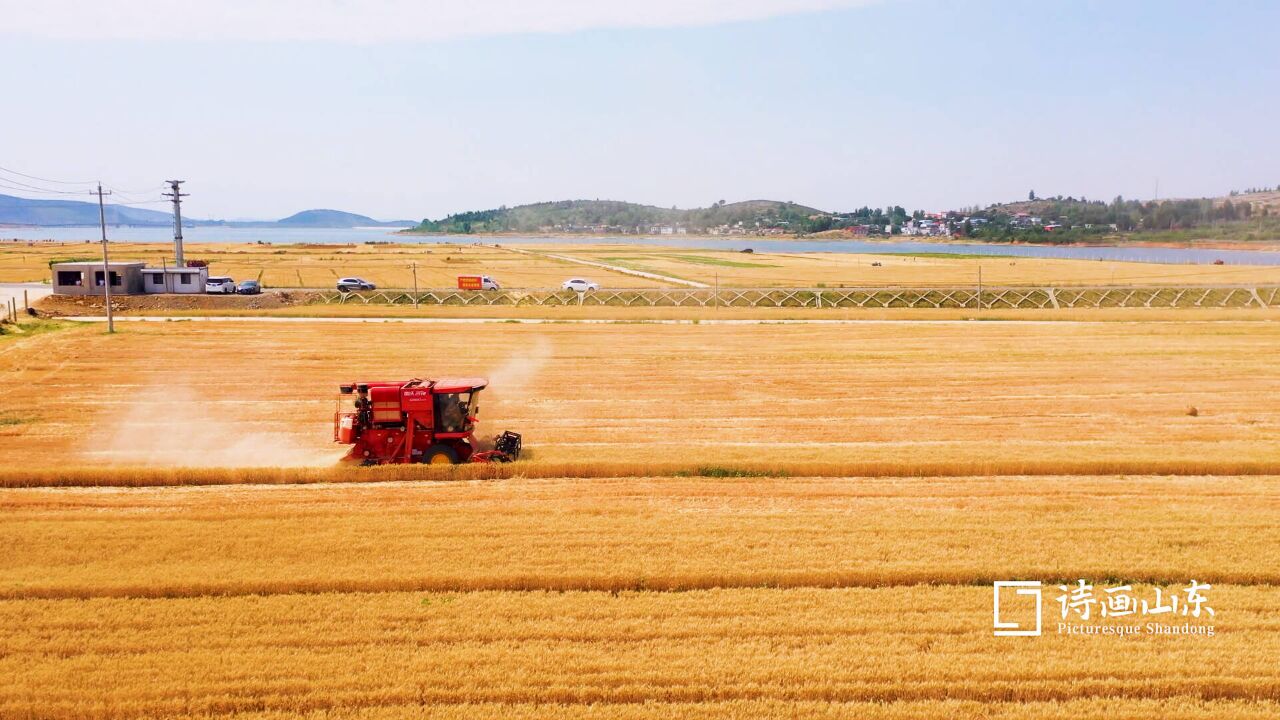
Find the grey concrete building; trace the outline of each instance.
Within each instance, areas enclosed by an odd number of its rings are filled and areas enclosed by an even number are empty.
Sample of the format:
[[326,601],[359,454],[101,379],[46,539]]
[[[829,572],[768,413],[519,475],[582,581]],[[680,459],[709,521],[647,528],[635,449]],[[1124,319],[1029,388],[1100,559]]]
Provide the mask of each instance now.
[[[104,286],[105,282],[103,264],[99,262],[69,262],[53,264],[52,269],[52,290],[54,294],[85,296],[99,296],[105,294]],[[108,265],[112,293],[124,295],[141,294],[145,292],[142,271],[145,266],[143,262],[113,262]]]
[[144,280],[143,289],[147,294],[161,293],[184,294],[203,294],[205,290],[205,284],[208,278],[208,269],[204,267],[171,267],[167,268],[143,268],[142,273]]

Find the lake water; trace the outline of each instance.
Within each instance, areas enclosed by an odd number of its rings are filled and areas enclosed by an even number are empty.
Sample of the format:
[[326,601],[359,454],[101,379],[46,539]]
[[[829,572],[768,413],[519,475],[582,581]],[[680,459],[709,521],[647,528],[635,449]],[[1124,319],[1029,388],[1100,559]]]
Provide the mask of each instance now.
[[[741,250],[748,247],[760,252],[831,252],[867,254],[936,253],[1189,264],[1210,264],[1218,260],[1231,265],[1280,265],[1280,252],[1189,248],[1156,248],[1121,246],[1088,247],[1074,246],[941,243],[922,241],[816,241],[751,238],[715,239],[664,236],[658,237],[604,237],[576,236],[564,238],[526,237],[481,238],[474,236],[398,236],[389,228],[322,229],[290,228],[242,228],[213,226],[184,228],[184,240],[198,243],[250,243],[259,241],[277,244],[311,243],[318,244],[358,244],[373,241],[432,244],[444,242],[468,244],[479,241],[506,244],[530,244],[534,243],[652,245],[691,249]],[[0,239],[79,241],[99,239],[99,228],[95,227],[0,228]],[[172,240],[172,231],[165,227],[108,227],[108,238],[113,241],[168,242]]]

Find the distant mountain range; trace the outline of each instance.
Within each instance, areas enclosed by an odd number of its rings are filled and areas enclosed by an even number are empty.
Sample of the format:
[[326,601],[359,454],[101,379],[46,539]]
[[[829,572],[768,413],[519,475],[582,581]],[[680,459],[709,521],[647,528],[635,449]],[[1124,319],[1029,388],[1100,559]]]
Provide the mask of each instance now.
[[[52,227],[57,226],[89,226],[99,224],[99,208],[96,202],[61,200],[43,200],[0,195],[0,225]],[[405,227],[417,225],[412,221],[378,221],[367,216],[331,209],[315,209],[303,211],[276,221],[232,221],[189,219],[184,217],[184,226],[279,227],[310,228]],[[171,226],[173,221],[172,213],[109,204],[104,207],[106,224],[116,226]]]
[[[99,208],[96,202],[60,200],[40,200],[0,195],[0,224],[35,226],[83,226],[99,224]],[[171,225],[174,219],[170,213],[106,204],[104,215],[107,223],[111,225]]]

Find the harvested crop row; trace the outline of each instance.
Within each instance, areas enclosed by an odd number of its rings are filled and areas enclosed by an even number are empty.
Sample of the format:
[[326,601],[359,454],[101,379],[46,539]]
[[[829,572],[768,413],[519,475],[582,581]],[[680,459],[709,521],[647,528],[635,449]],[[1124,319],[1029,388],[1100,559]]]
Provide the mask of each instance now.
[[311,468],[255,467],[221,469],[172,467],[78,467],[23,470],[0,468],[0,488],[205,486],[257,484],[381,483],[413,481],[460,481],[541,478],[614,479],[634,478],[638,473],[655,476],[723,478],[728,477],[805,477],[850,478],[935,477],[940,478],[1040,476],[1045,477],[1095,477],[1105,475],[1160,475],[1172,477],[1233,476],[1280,476],[1280,460],[1240,461],[1221,460],[1201,461],[1116,460],[1083,458],[1075,461],[1041,461],[1026,459],[956,462],[904,461],[852,462],[742,462],[729,465],[708,465],[677,462],[635,464],[624,462],[535,462],[475,464],[454,466],[396,465],[373,467],[332,466]]
[[1280,410],[1270,401],[1280,390],[1270,359],[1280,347],[1280,327],[1265,323],[1069,324],[954,323],[847,326],[501,326],[343,325],[339,343],[331,324],[172,323],[130,325],[111,338],[92,328],[30,338],[0,352],[0,413],[18,423],[0,428],[0,464],[32,471],[120,465],[124,477],[136,466],[331,466],[341,451],[331,443],[335,387],[358,376],[396,379],[427,375],[491,376],[480,416],[488,433],[510,428],[525,433],[531,462],[552,464],[555,474],[573,474],[575,466],[614,475],[714,466],[844,473],[883,473],[1269,472],[1280,455]]

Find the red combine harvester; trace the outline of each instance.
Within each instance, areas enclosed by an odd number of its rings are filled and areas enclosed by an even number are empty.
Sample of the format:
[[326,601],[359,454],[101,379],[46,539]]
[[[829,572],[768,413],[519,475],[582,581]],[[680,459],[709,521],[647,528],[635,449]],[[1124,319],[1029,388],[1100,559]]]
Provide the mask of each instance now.
[[381,382],[358,382],[341,386],[334,426],[334,442],[353,445],[345,460],[370,465],[411,463],[450,464],[470,462],[508,462],[518,459],[521,447],[521,435],[508,431],[497,437],[492,450],[476,451],[473,433],[478,413],[478,397],[489,381],[483,378],[450,378],[446,379]]

